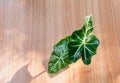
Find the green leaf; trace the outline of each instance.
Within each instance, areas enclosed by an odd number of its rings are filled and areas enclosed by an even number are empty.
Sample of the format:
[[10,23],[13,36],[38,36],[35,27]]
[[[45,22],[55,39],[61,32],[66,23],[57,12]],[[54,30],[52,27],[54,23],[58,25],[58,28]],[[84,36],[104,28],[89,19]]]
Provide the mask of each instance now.
[[71,37],[71,39],[68,45],[69,49],[69,58],[72,62],[76,62],[78,59],[82,57],[82,59],[85,65],[86,63],[87,65],[91,63],[91,57],[96,54],[96,50],[99,44],[99,41],[93,33],[92,34],[93,29],[92,20],[92,16],[86,16],[84,19],[84,24],[82,28],[82,29],[74,31]]
[[82,58],[82,59],[85,65],[86,63],[87,65],[91,63],[91,57],[96,54],[96,51],[99,44],[100,43],[98,39],[93,33],[93,27],[92,20],[92,16],[86,16],[84,19],[84,24],[82,28],[82,29],[74,31],[71,36],[68,36],[63,39],[54,46],[54,49],[51,55],[50,60],[48,63],[48,73],[57,73],[59,70],[64,68],[70,64],[77,61],[78,59]]
[[66,37],[59,42],[54,46],[54,51],[53,51],[51,56],[50,59],[49,63],[48,64],[48,73],[56,73],[61,69],[65,67],[69,64],[71,63],[68,57],[68,53],[69,51],[68,47],[68,43],[70,40],[70,36],[68,36]]

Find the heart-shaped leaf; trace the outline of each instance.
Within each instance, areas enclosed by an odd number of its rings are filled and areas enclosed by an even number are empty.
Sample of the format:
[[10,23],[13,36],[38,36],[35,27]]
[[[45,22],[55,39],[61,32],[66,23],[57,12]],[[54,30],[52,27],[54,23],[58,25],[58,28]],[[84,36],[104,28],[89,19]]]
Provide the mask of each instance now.
[[48,73],[56,73],[61,69],[65,67],[69,64],[71,63],[68,57],[68,53],[69,51],[68,47],[68,43],[70,40],[70,36],[68,36],[66,37],[59,42],[54,46],[54,50],[51,55],[50,60],[48,64]]
[[90,64],[91,62],[91,57],[96,54],[96,51],[99,44],[99,41],[96,36],[92,33],[93,29],[92,20],[92,16],[86,16],[84,19],[84,24],[82,28],[82,29],[74,31],[72,35],[70,36],[68,36],[63,39],[54,46],[54,49],[51,55],[50,60],[48,64],[48,73],[57,73],[60,69],[64,68],[68,65],[72,63],[77,61],[79,58],[83,58],[82,59],[85,65],[86,64]]
[[82,29],[74,31],[71,37],[71,39],[68,45],[69,49],[69,58],[72,62],[76,62],[78,59],[82,57],[82,59],[85,65],[86,64],[90,64],[91,62],[91,57],[96,54],[96,50],[99,44],[99,41],[93,33],[92,34],[93,29],[92,20],[92,16],[88,16],[84,18],[84,24],[82,28]]

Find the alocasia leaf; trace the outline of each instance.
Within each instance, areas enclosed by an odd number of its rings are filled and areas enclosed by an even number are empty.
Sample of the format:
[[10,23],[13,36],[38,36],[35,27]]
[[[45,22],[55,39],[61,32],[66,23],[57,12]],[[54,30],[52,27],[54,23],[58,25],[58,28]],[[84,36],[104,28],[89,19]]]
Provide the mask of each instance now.
[[65,67],[69,64],[71,63],[68,57],[68,53],[69,51],[68,47],[68,43],[70,40],[70,36],[68,36],[66,37],[59,42],[54,46],[54,49],[51,55],[50,60],[48,64],[48,73],[56,73],[61,69]]
[[91,57],[96,54],[96,50],[99,44],[99,41],[93,33],[92,34],[93,29],[92,20],[92,16],[86,16],[84,19],[84,24],[82,28],[82,29],[74,31],[71,37],[71,39],[68,45],[69,49],[69,58],[72,62],[76,62],[78,59],[82,57],[82,59],[85,65],[86,64],[90,64],[91,62]]
[[77,61],[79,58],[83,58],[82,59],[85,65],[86,63],[87,65],[91,63],[91,57],[96,54],[96,51],[99,44],[99,40],[98,39],[93,33],[93,27],[92,20],[92,16],[86,16],[84,19],[84,24],[82,28],[82,29],[74,31],[71,36],[68,36],[63,39],[54,46],[54,49],[51,55],[50,60],[48,63],[48,73],[57,73],[60,69],[64,68],[68,65],[72,63]]

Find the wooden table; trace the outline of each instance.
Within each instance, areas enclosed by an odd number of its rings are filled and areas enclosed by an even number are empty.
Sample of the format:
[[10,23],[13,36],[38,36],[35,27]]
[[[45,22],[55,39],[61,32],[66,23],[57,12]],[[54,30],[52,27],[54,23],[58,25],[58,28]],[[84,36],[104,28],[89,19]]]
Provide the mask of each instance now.
[[[0,0],[0,83],[120,83],[120,0]],[[95,35],[100,39],[100,45],[97,51],[97,53],[92,59],[92,63],[88,66],[84,65],[81,59],[72,65],[67,69],[58,74],[51,77],[48,74],[46,68],[47,64],[43,64],[43,62],[47,63],[49,59],[51,53],[53,49],[53,45],[57,43],[61,39],[67,35],[70,35],[73,31],[82,27],[83,23],[83,18],[89,14],[93,14],[94,27],[95,25],[94,31]]]

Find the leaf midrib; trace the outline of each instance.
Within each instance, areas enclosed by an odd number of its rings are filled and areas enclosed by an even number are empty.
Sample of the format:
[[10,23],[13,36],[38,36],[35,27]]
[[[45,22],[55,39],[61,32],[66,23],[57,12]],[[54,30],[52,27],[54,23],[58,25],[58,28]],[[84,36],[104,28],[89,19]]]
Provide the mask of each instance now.
[[[76,37],[81,41],[83,42],[79,45],[79,46],[77,50],[73,56],[76,56],[77,51],[78,52],[82,45],[86,46],[87,41],[86,43],[85,41],[87,37],[86,38],[87,31],[91,29],[90,27],[89,29],[87,29],[85,30],[84,39],[82,40],[75,32]],[[88,36],[92,35],[92,32],[91,32]],[[87,25],[86,27],[88,27]],[[88,24],[88,23],[87,22],[87,24]],[[85,47],[84,48],[85,50]]]
[[61,56],[60,57],[52,67],[53,67],[57,64],[58,64],[59,61],[63,59],[61,58],[67,54],[66,52],[65,54],[64,54]]

